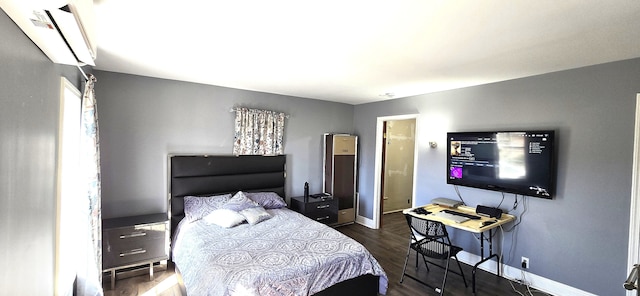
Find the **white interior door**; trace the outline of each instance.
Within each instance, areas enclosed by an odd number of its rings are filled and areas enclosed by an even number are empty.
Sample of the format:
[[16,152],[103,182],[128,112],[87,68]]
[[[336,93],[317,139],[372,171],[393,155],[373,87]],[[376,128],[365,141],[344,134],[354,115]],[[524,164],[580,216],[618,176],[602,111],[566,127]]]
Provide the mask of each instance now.
[[[631,199],[630,210],[630,226],[629,239],[628,262],[627,271],[630,272],[634,265],[640,263],[640,94],[637,94],[636,101],[635,126],[634,137],[633,163]],[[638,295],[638,291],[628,291],[626,295]]]
[[395,120],[387,121],[385,152],[383,185],[383,213],[396,212],[411,207],[413,195],[413,182],[415,150],[415,135],[416,119],[407,119],[405,120]]
[[[382,198],[383,193],[381,190],[382,179],[381,181],[382,172],[383,152],[383,146],[382,144],[384,140],[383,134],[385,121],[396,120],[416,119],[416,127],[415,134],[420,135],[418,114],[412,114],[410,115],[404,115],[381,117],[377,117],[375,162],[374,169],[375,170],[374,177],[373,192],[374,192],[373,215],[373,225],[369,226],[370,227],[376,229],[380,228]],[[414,161],[413,172],[412,201],[415,201],[415,186],[416,182],[415,177],[416,176],[417,160],[419,142],[417,139],[414,144]]]

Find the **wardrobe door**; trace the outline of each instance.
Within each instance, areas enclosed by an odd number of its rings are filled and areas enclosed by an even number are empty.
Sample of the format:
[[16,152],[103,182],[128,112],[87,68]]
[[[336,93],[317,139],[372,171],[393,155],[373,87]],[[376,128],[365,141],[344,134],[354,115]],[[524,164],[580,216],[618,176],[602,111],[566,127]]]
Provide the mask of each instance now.
[[325,143],[324,170],[324,191],[333,195],[333,197],[338,199],[338,203],[339,211],[337,224],[355,223],[356,187],[357,170],[356,166],[357,160],[357,136],[345,134],[325,134],[324,145]]

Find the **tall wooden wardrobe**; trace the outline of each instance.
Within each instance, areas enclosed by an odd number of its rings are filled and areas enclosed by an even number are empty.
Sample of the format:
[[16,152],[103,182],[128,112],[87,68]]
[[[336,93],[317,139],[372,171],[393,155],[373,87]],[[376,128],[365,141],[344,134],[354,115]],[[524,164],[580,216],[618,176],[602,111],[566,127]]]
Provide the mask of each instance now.
[[351,223],[355,222],[356,211],[355,210],[357,193],[356,191],[357,169],[357,136],[346,134],[324,134],[324,175],[323,180],[324,192],[330,193],[333,197],[338,199],[338,206],[339,208],[337,225]]

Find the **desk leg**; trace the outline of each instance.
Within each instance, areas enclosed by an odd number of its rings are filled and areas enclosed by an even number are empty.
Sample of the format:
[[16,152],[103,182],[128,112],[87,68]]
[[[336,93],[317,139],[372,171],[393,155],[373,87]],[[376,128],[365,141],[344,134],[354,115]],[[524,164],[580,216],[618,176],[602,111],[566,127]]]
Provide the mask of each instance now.
[[476,272],[479,266],[480,265],[494,257],[497,259],[497,267],[496,271],[498,276],[502,275],[501,274],[500,269],[500,261],[501,259],[499,255],[493,253],[492,240],[492,230],[489,230],[489,256],[484,257],[484,232],[481,233],[481,256],[482,260],[475,264],[472,270],[472,291],[475,296],[476,292]]
[[497,259],[496,274],[499,276],[501,276],[500,265],[500,261],[501,259],[499,255],[495,254],[494,255],[493,249],[493,242],[492,244],[493,238],[493,233],[491,229],[489,231],[489,251],[490,257],[494,257],[495,256]]
[[[476,276],[476,272],[479,266],[480,265],[491,259],[495,257],[497,260],[499,265],[500,257],[496,254],[491,254],[491,255],[483,259],[474,265],[473,269],[472,270],[473,275],[472,280],[472,289],[474,296],[476,292],[475,282]],[[498,266],[497,274],[498,272],[498,277],[500,272]]]
[[[493,247],[492,240],[493,234],[491,228],[489,231],[489,254],[492,255],[493,253]],[[499,274],[499,271],[498,272]]]
[[472,289],[473,295],[476,295],[476,273],[478,265],[481,264],[480,262],[476,264],[475,264],[472,270]]
[[472,291],[475,296],[476,292],[476,273],[479,265],[483,263],[485,261],[484,252],[484,232],[480,232],[480,244],[481,250],[480,255],[482,259],[482,260],[475,264],[472,270]]
[[481,250],[480,254],[481,258],[485,259],[484,248],[484,240],[485,242],[484,236],[484,232],[481,232],[480,234],[481,246]]

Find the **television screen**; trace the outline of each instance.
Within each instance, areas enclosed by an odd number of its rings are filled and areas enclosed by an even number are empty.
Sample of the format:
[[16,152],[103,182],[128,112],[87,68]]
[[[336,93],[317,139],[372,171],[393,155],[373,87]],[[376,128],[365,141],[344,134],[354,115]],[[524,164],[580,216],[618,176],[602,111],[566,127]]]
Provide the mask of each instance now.
[[555,133],[551,129],[546,131],[464,132],[451,132],[447,134],[447,183],[451,184],[551,199],[554,193],[555,179]]

